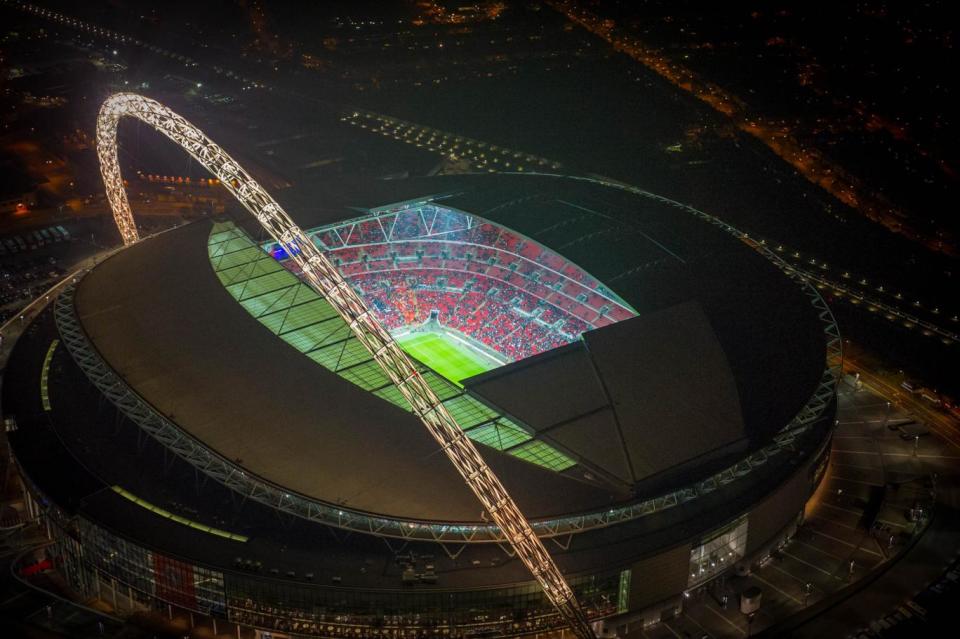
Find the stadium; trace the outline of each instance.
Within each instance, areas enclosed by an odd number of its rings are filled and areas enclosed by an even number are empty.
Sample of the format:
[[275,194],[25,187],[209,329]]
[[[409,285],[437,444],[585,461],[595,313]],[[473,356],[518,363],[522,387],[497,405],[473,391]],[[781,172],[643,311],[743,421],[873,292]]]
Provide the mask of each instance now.
[[[777,260],[775,252],[698,211],[650,193],[599,179],[541,175],[459,175],[293,187],[278,198],[384,329],[412,359],[417,371],[519,506],[599,634],[676,615],[686,595],[732,572],[745,573],[793,534],[826,467],[835,412],[839,339],[832,317],[816,290]],[[411,410],[408,400],[333,303],[308,285],[299,255],[306,243],[274,240],[248,215],[197,221],[131,244],[70,281],[20,337],[7,364],[2,392],[4,421],[33,516],[45,519],[52,542],[47,558],[82,600],[103,602],[120,615],[149,610],[235,635],[379,637],[512,636],[563,628],[566,624],[507,537]]]

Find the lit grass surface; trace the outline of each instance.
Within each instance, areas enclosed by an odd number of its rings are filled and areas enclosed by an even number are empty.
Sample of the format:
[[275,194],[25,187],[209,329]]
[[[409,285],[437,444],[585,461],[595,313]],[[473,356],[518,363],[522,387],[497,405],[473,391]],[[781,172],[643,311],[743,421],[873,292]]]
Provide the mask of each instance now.
[[441,333],[429,332],[427,333],[410,333],[397,339],[403,350],[428,366],[445,378],[458,384],[462,380],[495,368],[496,364],[471,351],[468,347]]

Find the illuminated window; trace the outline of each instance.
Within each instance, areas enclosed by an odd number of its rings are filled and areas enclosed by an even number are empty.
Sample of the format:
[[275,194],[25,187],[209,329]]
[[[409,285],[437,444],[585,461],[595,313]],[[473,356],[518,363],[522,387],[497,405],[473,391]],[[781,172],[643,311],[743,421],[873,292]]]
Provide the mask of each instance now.
[[748,523],[746,515],[732,523],[706,536],[700,545],[691,549],[690,567],[689,572],[688,587],[692,587],[708,580],[726,569],[744,556],[746,548]]

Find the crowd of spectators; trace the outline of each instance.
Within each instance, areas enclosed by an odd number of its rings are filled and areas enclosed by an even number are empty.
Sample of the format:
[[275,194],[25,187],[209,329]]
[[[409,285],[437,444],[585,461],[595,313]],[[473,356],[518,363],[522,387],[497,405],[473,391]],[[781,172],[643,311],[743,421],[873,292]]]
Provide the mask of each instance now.
[[435,321],[446,327],[457,330],[514,361],[570,343],[592,326],[522,289],[477,273],[431,269],[405,269],[389,271],[360,272],[349,278],[357,286],[368,305],[389,330]]
[[635,314],[586,272],[556,253],[505,228],[444,207],[424,205],[315,232],[313,240],[321,244],[345,278],[353,284],[386,328],[393,330],[432,321],[465,334],[514,361],[570,343],[586,331],[631,317]]
[[317,232],[315,237],[348,274],[366,270],[386,270],[408,266],[432,266],[441,268],[449,261],[467,262],[466,269],[509,280],[517,287],[530,289],[533,294],[566,309],[585,321],[598,326],[632,317],[633,312],[618,302],[613,294],[597,280],[560,255],[503,227],[485,221],[465,213],[434,205],[425,205]]
[[631,317],[634,313],[624,306],[562,273],[541,267],[536,263],[492,247],[430,239],[352,247],[347,247],[331,252],[331,256],[343,275],[348,278],[367,272],[399,271],[409,269],[436,269],[453,272],[469,272],[487,276],[523,290],[548,303],[561,308],[588,323],[599,326]]

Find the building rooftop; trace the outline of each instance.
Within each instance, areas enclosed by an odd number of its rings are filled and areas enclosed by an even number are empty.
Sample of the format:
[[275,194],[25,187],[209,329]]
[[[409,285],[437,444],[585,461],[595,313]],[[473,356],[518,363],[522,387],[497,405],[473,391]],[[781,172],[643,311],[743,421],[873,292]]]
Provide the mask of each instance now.
[[[572,259],[618,293],[639,312],[639,317],[586,333],[581,341],[466,381],[468,391],[483,402],[523,422],[539,438],[584,461],[574,474],[553,472],[480,445],[484,455],[529,517],[536,519],[600,509],[698,479],[766,443],[809,399],[824,369],[823,331],[802,292],[752,250],[712,227],[681,212],[614,192],[566,184],[481,181],[467,189],[462,178],[455,197],[443,201],[513,228]],[[85,331],[104,359],[153,407],[243,470],[308,497],[362,512],[428,521],[481,522],[480,507],[423,426],[410,414],[317,365],[264,328],[228,294],[212,270],[206,246],[210,223],[199,223],[152,238],[105,261],[80,283],[75,305]],[[581,388],[578,397],[557,389]],[[304,215],[303,227],[319,221]]]

